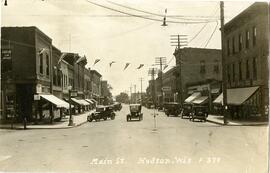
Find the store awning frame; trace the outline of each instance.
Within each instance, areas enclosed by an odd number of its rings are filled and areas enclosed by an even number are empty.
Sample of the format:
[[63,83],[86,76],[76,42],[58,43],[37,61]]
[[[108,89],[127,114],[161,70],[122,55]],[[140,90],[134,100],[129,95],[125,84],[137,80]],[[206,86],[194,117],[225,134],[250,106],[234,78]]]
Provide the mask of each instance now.
[[208,96],[201,96],[197,98],[192,101],[193,104],[203,104],[207,102],[209,98]]
[[84,99],[91,104],[94,104],[94,102],[89,99]]
[[192,103],[193,100],[201,96],[201,93],[199,92],[194,92],[194,93],[187,98],[186,98],[184,102],[187,103]]
[[69,109],[69,103],[51,94],[39,94],[40,96],[41,97],[46,100],[53,104],[58,108],[64,108]]

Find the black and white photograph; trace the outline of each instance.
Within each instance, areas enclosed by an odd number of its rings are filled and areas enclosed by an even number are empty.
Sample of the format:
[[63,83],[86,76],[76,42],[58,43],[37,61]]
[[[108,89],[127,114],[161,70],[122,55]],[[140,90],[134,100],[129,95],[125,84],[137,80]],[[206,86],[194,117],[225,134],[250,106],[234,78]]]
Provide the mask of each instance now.
[[269,173],[269,101],[270,1],[216,0],[1,0],[1,29],[0,142],[0,173],[11,173],[165,173]]

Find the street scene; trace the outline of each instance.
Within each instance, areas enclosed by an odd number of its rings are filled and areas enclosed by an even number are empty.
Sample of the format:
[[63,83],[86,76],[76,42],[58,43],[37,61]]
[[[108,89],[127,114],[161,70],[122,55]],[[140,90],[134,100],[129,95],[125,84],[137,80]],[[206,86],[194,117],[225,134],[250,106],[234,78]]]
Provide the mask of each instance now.
[[166,1],[142,0],[73,0],[67,1],[53,0],[2,0],[1,5],[1,58],[0,149],[0,172],[143,172],[166,172],[263,173],[268,172],[269,102],[269,21],[270,7],[269,2],[217,1],[184,1],[172,0]]

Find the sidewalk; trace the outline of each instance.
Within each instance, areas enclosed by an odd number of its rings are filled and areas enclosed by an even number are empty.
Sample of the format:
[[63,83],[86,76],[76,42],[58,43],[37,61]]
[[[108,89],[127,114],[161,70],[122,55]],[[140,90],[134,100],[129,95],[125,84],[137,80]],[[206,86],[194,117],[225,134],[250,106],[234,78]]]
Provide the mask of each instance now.
[[[230,120],[229,118],[227,126],[228,125],[229,126],[257,126],[268,125],[268,121],[256,121],[240,120],[242,121],[238,120]],[[223,116],[213,115],[208,115],[207,121],[213,123],[221,125],[225,125],[224,124]]]
[[[93,112],[93,110],[89,111],[88,111],[82,114],[77,115],[73,115],[73,121],[74,125],[72,126],[68,126],[69,122],[69,117],[68,115],[63,118],[62,119],[60,122],[55,122],[52,124],[46,124],[38,125],[30,124],[32,125],[27,125],[27,129],[66,129],[76,127],[81,125],[87,122],[87,116]],[[0,124],[0,129],[11,129],[11,124]],[[24,127],[22,123],[18,124],[14,124],[13,126],[13,129],[24,129]]]

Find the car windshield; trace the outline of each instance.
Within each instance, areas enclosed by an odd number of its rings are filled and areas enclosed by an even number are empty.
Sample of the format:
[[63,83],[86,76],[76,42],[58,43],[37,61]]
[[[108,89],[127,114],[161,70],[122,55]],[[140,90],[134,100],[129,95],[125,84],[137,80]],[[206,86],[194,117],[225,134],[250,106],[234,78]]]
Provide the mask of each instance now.
[[104,107],[97,107],[96,110],[96,112],[100,112],[104,111]]
[[130,111],[135,112],[139,110],[139,106],[130,106]]

